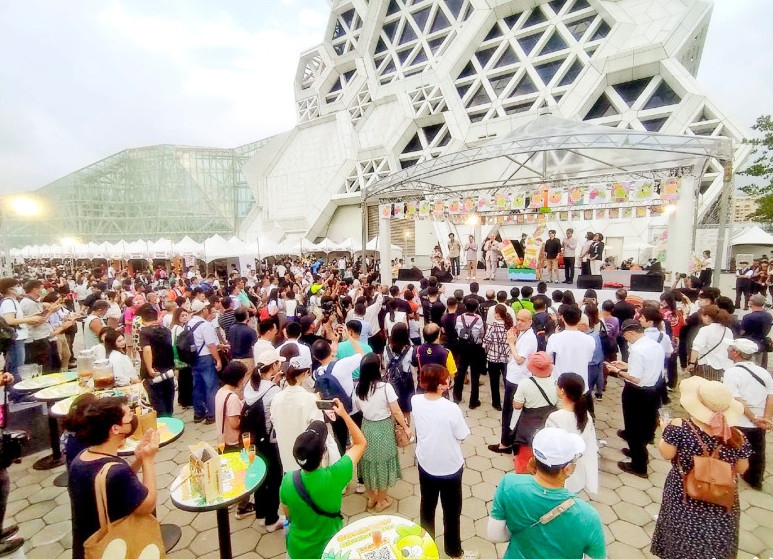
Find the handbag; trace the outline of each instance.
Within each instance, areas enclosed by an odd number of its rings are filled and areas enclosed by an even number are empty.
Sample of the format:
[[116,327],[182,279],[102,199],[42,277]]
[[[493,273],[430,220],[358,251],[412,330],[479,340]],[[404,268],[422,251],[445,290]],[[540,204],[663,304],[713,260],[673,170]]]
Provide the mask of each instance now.
[[773,340],[769,337],[771,336],[766,336],[763,340],[762,348],[765,353],[768,353],[773,352]]
[[719,451],[722,445],[720,443],[713,453],[709,453],[708,449],[697,429],[693,425],[689,420],[687,424],[696,436],[703,451],[702,455],[693,456],[694,466],[688,473],[681,472],[682,476],[685,496],[693,499],[724,506],[729,512],[735,504],[737,481],[733,465],[719,458]]
[[541,393],[547,404],[546,406],[531,408],[522,407],[521,414],[515,427],[514,440],[515,443],[530,446],[537,431],[543,428],[549,415],[557,409],[555,404],[550,401],[546,394],[533,377],[529,377]]
[[[398,422],[394,416],[393,412],[391,418],[392,419],[396,442],[396,443],[399,448],[403,448],[411,444],[410,438],[406,432]],[[384,394],[386,400],[386,384],[384,387]]]
[[111,522],[108,515],[108,509],[106,483],[107,475],[110,469],[117,462],[111,462],[104,465],[95,478],[95,492],[100,528],[84,542],[85,559],[110,559],[116,557],[120,557],[128,559],[137,559],[141,557],[165,557],[165,548],[158,520],[152,514],[141,514],[133,513],[115,522]]

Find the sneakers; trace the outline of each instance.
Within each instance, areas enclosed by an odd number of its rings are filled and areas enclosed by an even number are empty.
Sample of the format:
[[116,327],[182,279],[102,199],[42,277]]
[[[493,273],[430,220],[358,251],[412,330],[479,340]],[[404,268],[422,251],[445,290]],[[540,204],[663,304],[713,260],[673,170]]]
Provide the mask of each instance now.
[[215,423],[216,421],[214,417],[210,417],[212,418],[206,418],[204,422],[206,426],[207,425],[210,425]]
[[248,517],[250,515],[254,514],[255,511],[253,503],[249,502],[248,504],[238,506],[234,516],[238,520]]
[[364,485],[360,483],[357,483],[355,491],[356,494],[364,494],[366,491],[366,489]]
[[266,530],[268,533],[272,533],[283,528],[285,520],[284,516],[280,515],[279,520],[275,523],[270,525],[266,525]]
[[194,423],[200,423],[206,419],[203,417],[195,416],[195,414],[193,419]]

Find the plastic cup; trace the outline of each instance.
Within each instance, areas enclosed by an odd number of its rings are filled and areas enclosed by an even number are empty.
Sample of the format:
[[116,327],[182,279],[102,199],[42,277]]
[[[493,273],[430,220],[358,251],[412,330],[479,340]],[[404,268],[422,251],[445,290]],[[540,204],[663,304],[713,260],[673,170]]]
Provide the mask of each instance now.
[[250,445],[251,441],[251,436],[249,432],[245,432],[247,433],[242,433],[241,437],[243,446],[246,451]]
[[247,450],[248,458],[251,465],[254,461],[256,454],[256,449],[255,445],[249,445],[248,449]]

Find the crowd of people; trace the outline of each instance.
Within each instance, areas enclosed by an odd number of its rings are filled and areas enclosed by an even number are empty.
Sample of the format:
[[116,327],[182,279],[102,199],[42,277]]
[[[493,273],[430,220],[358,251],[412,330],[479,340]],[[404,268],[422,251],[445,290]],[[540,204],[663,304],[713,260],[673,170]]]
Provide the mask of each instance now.
[[[732,300],[696,277],[652,300],[631,299],[623,288],[610,300],[601,300],[592,288],[578,301],[571,290],[548,292],[547,283],[481,293],[477,282],[451,292],[433,276],[411,285],[380,284],[376,274],[344,260],[342,266],[296,260],[219,277],[190,270],[170,274],[117,272],[106,267],[83,271],[72,279],[60,271],[0,280],[2,319],[17,335],[5,348],[5,369],[16,382],[20,364],[35,363],[47,373],[72,367],[73,338],[81,323],[85,348],[112,362],[118,384],[142,382],[159,417],[193,407],[193,422],[209,424],[226,451],[239,449],[241,433],[249,432],[267,466],[267,477],[253,497],[238,503],[237,518],[255,515],[270,533],[287,525],[287,551],[292,559],[316,559],[342,525],[341,497],[352,477],[373,513],[393,505],[388,493],[401,477],[398,446],[415,443],[421,502],[420,523],[434,539],[437,502],[443,509],[445,553],[450,557],[477,558],[476,551],[462,548],[460,529],[464,459],[461,443],[470,433],[464,410],[489,405],[501,413],[501,435],[487,447],[491,452],[512,455],[514,473],[506,474],[497,488],[487,530],[492,542],[510,542],[506,557],[606,557],[603,529],[598,513],[577,494],[593,495],[599,488],[598,443],[594,423],[596,402],[602,399],[610,376],[623,380],[621,438],[627,443],[620,471],[648,478],[648,445],[655,442],[658,423],[664,428],[656,448],[671,464],[651,549],[659,557],[735,557],[740,515],[735,484],[730,505],[714,503],[686,483],[697,457],[718,456],[755,489],[761,489],[765,464],[765,432],[773,427],[773,379],[766,369],[771,316],[760,293],[748,297],[751,311],[738,320]],[[65,424],[73,517],[73,557],[83,557],[83,544],[97,529],[93,489],[96,477],[108,462],[121,463],[106,476],[112,518],[153,510],[156,497],[153,463],[159,440],[151,433],[141,441],[133,468],[116,457],[121,442],[137,428],[134,413],[122,400],[85,398],[76,402]],[[670,420],[660,413],[676,390],[689,418]],[[551,230],[549,261],[563,251],[565,263],[579,244],[556,240]],[[595,235],[578,248],[583,262],[603,239]],[[488,381],[492,401],[482,402],[480,387]],[[462,246],[453,240],[457,275]],[[569,544],[563,533],[577,534]]]

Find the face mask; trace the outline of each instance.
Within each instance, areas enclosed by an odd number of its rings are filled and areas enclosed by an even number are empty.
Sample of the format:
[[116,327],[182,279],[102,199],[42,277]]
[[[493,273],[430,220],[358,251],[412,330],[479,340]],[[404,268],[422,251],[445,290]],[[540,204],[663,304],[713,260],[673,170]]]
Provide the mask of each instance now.
[[24,291],[22,287],[21,286],[17,286],[13,288],[14,292],[14,294],[18,297],[22,296],[24,293]]
[[132,436],[135,432],[138,426],[138,417],[134,414],[129,425],[130,425],[131,429],[130,431],[127,435],[126,433],[126,438],[128,438]]

